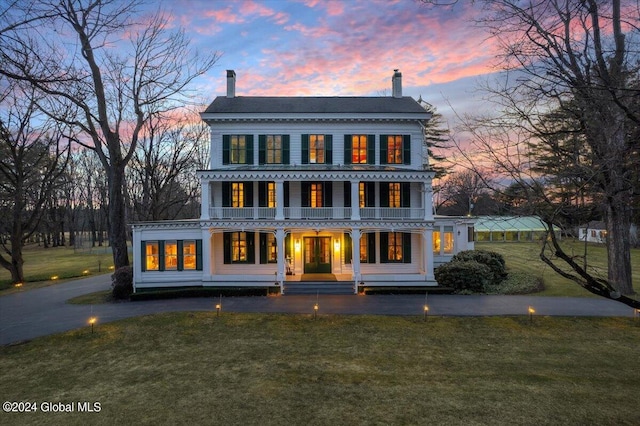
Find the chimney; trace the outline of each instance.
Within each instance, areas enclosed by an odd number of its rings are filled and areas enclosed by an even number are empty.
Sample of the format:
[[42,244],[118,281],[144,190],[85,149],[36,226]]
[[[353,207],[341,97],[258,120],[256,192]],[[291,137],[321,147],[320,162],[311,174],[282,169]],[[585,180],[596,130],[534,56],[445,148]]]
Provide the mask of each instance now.
[[235,92],[236,74],[234,70],[227,70],[227,98],[234,98],[235,96]]
[[399,71],[398,69],[394,69],[394,74],[392,78],[392,96],[395,98],[402,98],[402,75]]

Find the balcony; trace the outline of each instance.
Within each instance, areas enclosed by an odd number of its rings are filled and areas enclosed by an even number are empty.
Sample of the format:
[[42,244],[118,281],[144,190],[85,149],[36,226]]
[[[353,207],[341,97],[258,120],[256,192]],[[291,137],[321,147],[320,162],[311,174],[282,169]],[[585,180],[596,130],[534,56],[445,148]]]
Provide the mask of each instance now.
[[[352,220],[352,207],[324,207],[320,208],[304,207],[284,207],[283,212],[285,219],[308,220],[323,220],[327,219]],[[276,215],[276,208],[260,207],[246,207],[242,208],[222,207],[211,207],[209,212],[212,219],[235,220],[246,220],[275,219]],[[372,220],[420,220],[424,218],[424,208],[399,208],[377,207],[367,207],[359,209],[361,219]]]

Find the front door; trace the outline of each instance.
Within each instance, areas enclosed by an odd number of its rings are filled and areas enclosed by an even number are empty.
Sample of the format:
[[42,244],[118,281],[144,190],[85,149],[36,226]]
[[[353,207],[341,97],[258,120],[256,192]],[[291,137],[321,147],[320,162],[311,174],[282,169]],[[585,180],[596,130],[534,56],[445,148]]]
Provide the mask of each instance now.
[[331,273],[331,253],[330,249],[331,237],[304,237],[304,273]]

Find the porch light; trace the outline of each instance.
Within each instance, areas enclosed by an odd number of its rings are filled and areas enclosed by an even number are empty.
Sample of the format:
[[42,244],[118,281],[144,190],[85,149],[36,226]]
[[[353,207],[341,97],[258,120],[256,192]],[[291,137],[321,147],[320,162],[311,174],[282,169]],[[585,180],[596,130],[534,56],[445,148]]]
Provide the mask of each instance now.
[[301,246],[300,239],[296,239],[294,243],[295,250],[296,252],[300,251]]
[[340,249],[340,241],[339,239],[335,239],[334,242],[334,247],[335,251],[339,251]]

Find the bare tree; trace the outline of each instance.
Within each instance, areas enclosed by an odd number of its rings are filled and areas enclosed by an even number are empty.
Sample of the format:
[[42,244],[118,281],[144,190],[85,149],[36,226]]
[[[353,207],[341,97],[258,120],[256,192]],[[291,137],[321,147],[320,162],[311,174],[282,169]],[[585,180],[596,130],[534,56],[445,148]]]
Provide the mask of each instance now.
[[25,242],[37,229],[43,214],[45,205],[61,181],[69,156],[70,146],[67,140],[63,140],[63,133],[59,125],[46,117],[37,107],[37,95],[32,91],[27,91],[15,84],[8,84],[0,99],[0,198],[3,207],[0,211],[0,234],[9,236],[8,240],[0,239],[3,253],[0,253],[0,266],[10,271],[12,282],[24,282],[23,261],[23,249]]
[[107,176],[109,203],[109,233],[115,267],[128,265],[125,170],[144,131],[144,126],[151,116],[168,112],[188,100],[187,87],[195,78],[209,70],[219,57],[216,53],[203,58],[189,48],[189,41],[182,30],[173,31],[167,18],[160,12],[147,16],[140,15],[140,1],[124,3],[119,0],[27,0],[14,4],[14,12],[0,11],[1,25],[0,41],[2,45],[0,73],[12,79],[28,82],[39,91],[48,95],[49,113],[57,119],[81,129],[85,136],[74,141],[96,151]]

